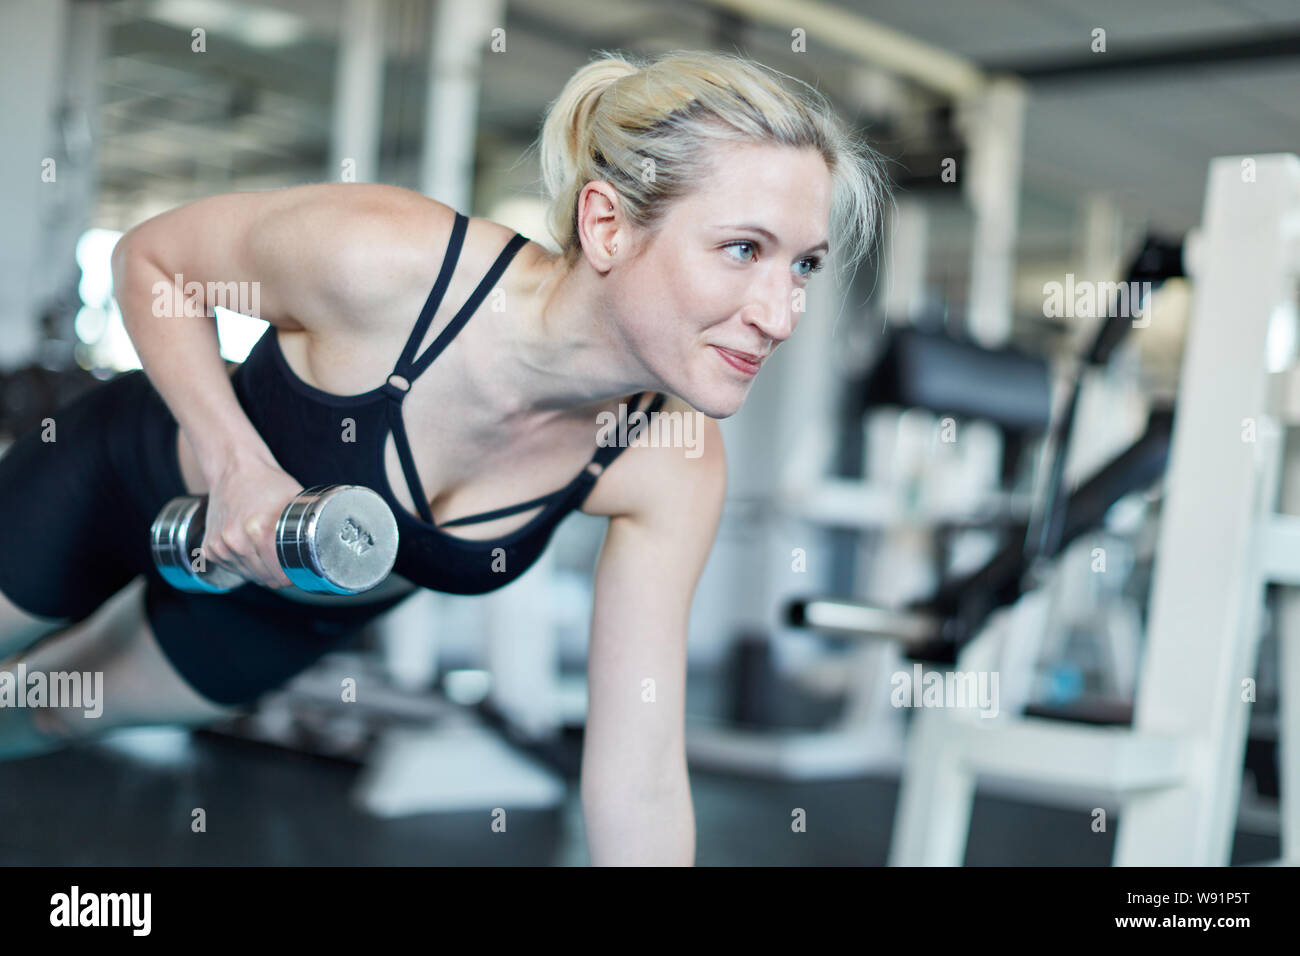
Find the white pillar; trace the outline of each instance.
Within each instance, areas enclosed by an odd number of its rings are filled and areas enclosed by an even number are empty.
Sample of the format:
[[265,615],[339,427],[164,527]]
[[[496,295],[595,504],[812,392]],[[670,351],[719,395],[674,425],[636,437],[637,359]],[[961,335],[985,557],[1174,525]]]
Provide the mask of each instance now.
[[885,315],[891,323],[906,324],[925,303],[925,282],[927,269],[928,229],[928,214],[924,204],[918,200],[904,198],[898,200],[889,221],[886,237],[888,251],[884,300]]
[[1082,246],[1079,253],[1083,275],[1079,277],[1090,281],[1117,281],[1123,253],[1122,244],[1122,218],[1117,200],[1109,194],[1093,193],[1086,196],[1083,203],[1083,225]]
[[[1082,227],[1073,255],[1074,267],[1079,270],[1075,277],[1076,281],[1100,282],[1119,281],[1123,255],[1122,222],[1117,199],[1113,195],[1102,193],[1091,193],[1084,196],[1080,208]],[[1105,318],[1100,306],[1095,317],[1079,317],[1071,326],[1071,353],[1076,354],[1090,346]]]
[[38,269],[34,276],[37,307],[54,296],[66,295],[81,276],[75,258],[76,242],[90,225],[98,189],[97,160],[100,96],[100,78],[106,25],[103,4],[92,0],[74,0],[68,7],[69,14],[62,45],[63,52],[58,97],[53,106],[51,143],[57,163],[57,179],[44,194],[49,201],[43,215]]
[[1012,298],[1021,179],[1023,126],[1026,95],[1022,82],[1010,77],[1000,77],[993,79],[976,99],[962,103],[960,121],[970,145],[966,173],[962,181],[975,215],[967,321],[972,339],[987,347],[998,347],[1009,339],[1012,322]]
[[[0,219],[0,367],[12,368],[24,363],[34,351],[38,337],[37,314],[44,291],[41,280],[44,222],[58,202],[60,189],[67,191],[72,170],[58,155],[53,118],[59,98],[65,32],[72,5],[63,0],[8,0],[0,6],[0,114],[3,118],[3,145],[0,155]],[[42,173],[51,169],[53,181],[44,181]]]
[[[484,0],[469,4],[452,0],[435,0],[426,101],[426,112],[420,162],[419,191],[468,215],[473,197],[473,166],[481,76],[494,29],[504,29],[505,0]],[[509,38],[502,33],[497,38],[508,46]]]
[[339,53],[332,121],[329,179],[335,181],[375,182],[378,178],[383,89],[385,0],[344,0],[339,35]]

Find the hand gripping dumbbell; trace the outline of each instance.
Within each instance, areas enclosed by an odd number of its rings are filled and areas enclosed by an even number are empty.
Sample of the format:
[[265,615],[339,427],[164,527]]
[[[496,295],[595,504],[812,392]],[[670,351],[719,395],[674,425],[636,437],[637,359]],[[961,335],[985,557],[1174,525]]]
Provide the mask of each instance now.
[[[396,521],[386,502],[375,491],[356,485],[321,485],[300,491],[284,509],[276,523],[275,540],[279,565],[292,583],[303,590],[320,593],[353,594],[372,589],[386,578],[395,562],[399,537]],[[151,548],[155,564],[164,579],[179,590],[224,594],[247,582],[238,574],[200,559],[208,496],[179,496],[166,503],[151,526]]]

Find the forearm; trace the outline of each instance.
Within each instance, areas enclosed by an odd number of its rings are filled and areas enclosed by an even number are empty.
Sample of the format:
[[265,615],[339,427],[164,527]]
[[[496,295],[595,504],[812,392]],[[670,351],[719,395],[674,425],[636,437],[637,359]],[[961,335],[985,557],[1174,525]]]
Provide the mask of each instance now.
[[126,245],[113,256],[114,293],[122,313],[124,326],[151,382],[165,401],[193,449],[200,467],[209,480],[227,463],[242,457],[261,456],[272,457],[240,405],[219,350],[215,321],[206,302],[195,299],[177,312],[176,302],[185,303],[182,286],[191,279],[182,275],[180,282],[150,258]]
[[683,768],[642,787],[632,780],[596,786],[585,775],[582,784],[584,825],[591,864],[595,866],[693,866],[695,855],[695,823],[688,775]]

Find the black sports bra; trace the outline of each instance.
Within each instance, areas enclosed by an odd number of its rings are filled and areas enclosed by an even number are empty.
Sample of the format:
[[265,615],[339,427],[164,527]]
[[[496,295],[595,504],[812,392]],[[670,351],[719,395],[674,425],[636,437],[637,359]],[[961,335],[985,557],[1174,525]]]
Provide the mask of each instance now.
[[[281,467],[305,487],[336,483],[359,484],[373,489],[387,501],[398,523],[401,541],[393,570],[418,586],[454,594],[479,594],[498,589],[521,575],[538,559],[561,520],[583,503],[602,471],[622,452],[624,445],[599,446],[589,463],[567,485],[539,498],[436,525],[417,473],[402,418],[402,402],[411,384],[428,368],[470,318],[527,239],[517,232],[460,310],[420,357],[415,354],[447,289],[462,248],[469,219],[458,211],[442,268],[395,367],[384,385],[361,394],[340,396],[307,385],[293,373],[280,349],[275,327],[269,327],[231,378],[241,405]],[[499,538],[472,541],[444,532],[442,528],[500,518],[540,507],[541,511],[520,528]],[[391,430],[409,492],[420,514],[414,515],[395,499],[387,478],[383,453]],[[665,398],[659,393],[644,412],[659,411]],[[627,433],[625,417],[618,434],[636,436],[637,427]]]

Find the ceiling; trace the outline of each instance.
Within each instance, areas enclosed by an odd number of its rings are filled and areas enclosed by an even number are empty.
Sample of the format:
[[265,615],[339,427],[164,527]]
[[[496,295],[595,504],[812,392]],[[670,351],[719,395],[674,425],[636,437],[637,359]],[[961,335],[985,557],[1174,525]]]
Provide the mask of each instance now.
[[[895,0],[836,0],[835,6],[969,58],[982,67],[1020,71],[1031,85],[1025,133],[1021,244],[1022,258],[1065,256],[1078,245],[1081,197],[1099,192],[1115,196],[1131,225],[1182,231],[1199,221],[1207,164],[1216,155],[1300,150],[1300,2],[1289,0],[1093,0],[1085,8],[1071,0],[952,0],[900,3]],[[206,192],[324,179],[340,0],[118,0],[108,5],[111,27],[103,78],[100,225],[122,228],[149,212]],[[513,162],[535,133],[543,111],[569,74],[599,48],[648,53],[685,46],[736,49],[814,83],[849,111],[861,104],[850,91],[860,62],[809,37],[809,54],[792,54],[787,33],[722,14],[706,3],[677,0],[593,5],[583,0],[510,0],[506,20],[509,53],[484,74],[480,162]],[[429,12],[422,0],[390,0],[382,180],[410,185],[419,144]],[[934,237],[961,236],[962,208],[938,208]],[[208,23],[207,57],[190,52],[190,24]],[[1089,49],[1094,27],[1106,29],[1107,53],[1094,55]],[[1187,53],[1200,47],[1230,51],[1232,59]],[[852,117],[871,134],[871,116]]]

